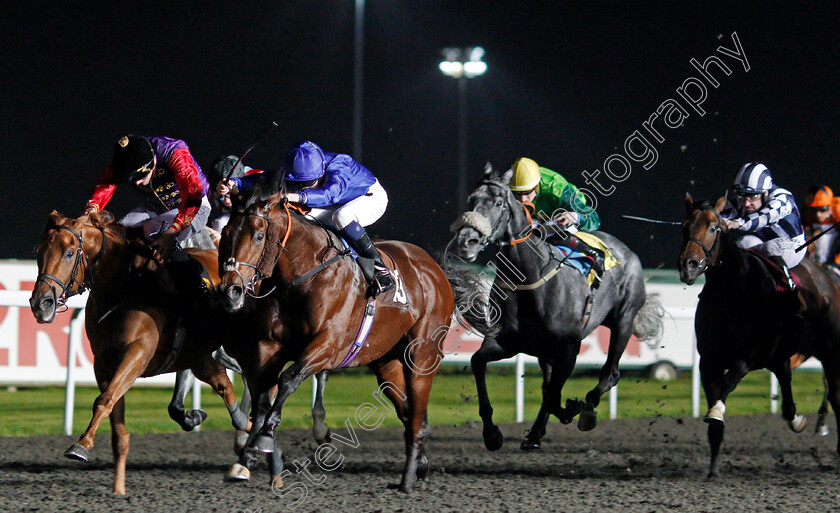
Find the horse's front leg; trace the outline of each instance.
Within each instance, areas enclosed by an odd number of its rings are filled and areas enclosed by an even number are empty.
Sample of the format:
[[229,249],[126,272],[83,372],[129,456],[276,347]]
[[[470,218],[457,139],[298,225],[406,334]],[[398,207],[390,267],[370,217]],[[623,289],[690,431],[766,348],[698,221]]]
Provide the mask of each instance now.
[[213,389],[223,400],[231,417],[233,427],[238,430],[249,430],[248,417],[240,408],[233,389],[233,385],[228,376],[224,367],[209,355],[206,355],[199,364],[193,367],[193,371],[200,380],[210,385]]
[[127,345],[125,352],[116,370],[112,372],[99,366],[94,365],[100,387],[104,389],[94,402],[92,418],[86,430],[80,438],[78,442],[73,444],[64,454],[67,458],[87,461],[89,456],[89,450],[93,447],[96,431],[103,420],[110,415],[116,403],[120,400],[146,368],[154,355],[154,351],[150,348],[153,344],[142,341],[138,341]]
[[618,383],[620,375],[619,366],[619,361],[625,350],[632,333],[633,316],[627,315],[611,328],[607,358],[601,370],[598,384],[586,395],[586,401],[578,421],[578,428],[582,431],[589,431],[597,425],[596,409],[600,403],[601,396]]
[[779,383],[782,400],[782,417],[787,421],[791,430],[797,433],[802,432],[806,427],[807,423],[804,415],[797,415],[795,403],[793,399],[791,384],[792,375],[789,363],[789,358],[782,361],[771,364],[768,368],[774,373]]
[[266,415],[262,426],[254,425],[247,444],[240,454],[238,465],[250,471],[256,463],[258,452],[271,453],[275,450],[274,437],[275,429],[280,424],[283,405],[290,395],[298,388],[302,381],[309,377],[312,373],[305,370],[306,366],[299,360],[282,372],[278,380],[278,388],[277,397]]
[[711,458],[708,479],[718,478],[720,474],[719,453],[723,441],[725,421],[725,402],[728,396],[735,388],[740,381],[749,371],[749,367],[744,361],[740,361],[727,370],[721,362],[707,358],[701,356],[699,364],[702,384],[705,392],[709,409],[703,420],[708,424],[707,434],[710,446]]
[[319,445],[331,442],[331,434],[329,429],[325,422],[325,416],[326,414],[323,402],[325,389],[328,376],[328,371],[321,371],[314,376],[317,381],[315,400],[312,409],[313,426],[312,430],[314,438]]
[[493,409],[490,403],[486,385],[486,370],[488,362],[496,361],[513,356],[513,353],[502,348],[494,338],[485,338],[480,348],[471,358],[471,366],[475,379],[479,404],[479,414],[483,423],[483,437],[486,448],[492,451],[500,449],[504,441],[504,437],[500,430],[493,422]]
[[546,431],[546,427],[550,414],[550,412],[546,405],[546,397],[548,385],[552,374],[552,365],[541,358],[539,362],[543,377],[542,384],[542,394],[543,398],[539,412],[532,426],[525,437],[520,446],[521,450],[528,451],[541,449],[541,440],[544,436]]

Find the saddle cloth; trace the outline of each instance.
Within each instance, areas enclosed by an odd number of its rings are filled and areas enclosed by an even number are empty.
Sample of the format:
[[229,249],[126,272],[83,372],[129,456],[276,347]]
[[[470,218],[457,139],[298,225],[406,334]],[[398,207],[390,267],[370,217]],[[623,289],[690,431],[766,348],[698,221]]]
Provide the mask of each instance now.
[[[763,264],[772,278],[777,291],[782,292],[788,290],[787,279],[782,269],[778,265],[765,255],[753,249],[748,249],[752,254],[756,255]],[[800,280],[795,274],[791,272],[793,280],[797,287],[801,286]]]
[[[409,309],[410,305],[403,278],[392,257],[380,249],[380,253],[383,257],[383,263],[390,269],[395,285],[391,290],[377,296],[377,305],[394,307],[402,309]],[[359,256],[353,247],[337,232],[332,232],[336,234],[341,241],[345,249],[350,251],[350,255],[357,264],[358,270],[362,271],[363,276],[367,273],[372,273],[372,260]],[[369,265],[369,269],[364,268]]]
[[[591,287],[596,279],[596,274],[592,269],[592,262],[590,258],[565,246],[554,246],[564,255],[568,255],[566,262],[586,277],[588,285]],[[613,256],[609,247],[598,237],[589,233],[579,231],[574,234],[588,245],[603,252],[605,256],[604,261],[604,272],[616,266],[621,265],[619,261]]]

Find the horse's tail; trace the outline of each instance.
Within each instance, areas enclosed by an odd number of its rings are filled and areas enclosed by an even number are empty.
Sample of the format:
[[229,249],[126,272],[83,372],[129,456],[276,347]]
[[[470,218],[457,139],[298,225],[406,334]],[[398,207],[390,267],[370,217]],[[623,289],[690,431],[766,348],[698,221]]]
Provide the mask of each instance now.
[[498,324],[492,315],[493,310],[488,299],[488,288],[469,266],[460,265],[445,254],[442,258],[438,259],[441,266],[453,291],[455,302],[455,319],[463,324],[468,323],[468,329],[472,329],[481,333],[485,336],[494,335],[498,332]]
[[633,324],[633,333],[640,341],[653,340],[658,339],[663,334],[664,330],[663,318],[666,313],[659,299],[651,295],[647,295],[645,302],[640,310],[636,314]]

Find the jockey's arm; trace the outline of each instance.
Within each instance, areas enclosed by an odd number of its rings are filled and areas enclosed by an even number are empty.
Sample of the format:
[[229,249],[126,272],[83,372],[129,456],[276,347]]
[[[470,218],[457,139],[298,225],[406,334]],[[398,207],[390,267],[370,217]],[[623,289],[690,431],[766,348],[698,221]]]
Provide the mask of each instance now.
[[86,205],[85,213],[97,212],[105,208],[113,196],[117,186],[117,181],[112,166],[107,166],[103,171]]

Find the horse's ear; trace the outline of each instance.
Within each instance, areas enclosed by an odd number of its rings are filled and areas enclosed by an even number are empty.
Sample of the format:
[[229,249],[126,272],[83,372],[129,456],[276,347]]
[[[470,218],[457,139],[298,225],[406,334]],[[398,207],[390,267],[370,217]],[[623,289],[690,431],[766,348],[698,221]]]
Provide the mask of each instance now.
[[723,196],[719,198],[715,204],[714,209],[719,213],[721,213],[724,209],[727,202],[727,200],[726,196]]
[[513,175],[513,169],[510,169],[504,173],[500,178],[500,182],[506,185],[510,182],[510,180]]
[[690,212],[694,203],[694,201],[690,193],[686,191],[685,202],[685,207],[687,212]]
[[494,169],[492,165],[489,161],[485,163],[484,172],[485,178],[488,178],[493,175]]
[[47,227],[60,225],[64,217],[64,216],[56,210],[53,210],[48,217],[47,223]]

